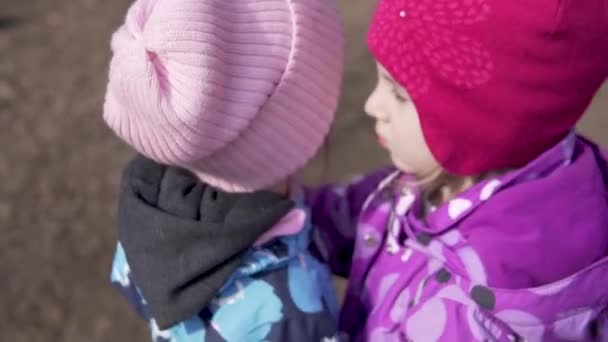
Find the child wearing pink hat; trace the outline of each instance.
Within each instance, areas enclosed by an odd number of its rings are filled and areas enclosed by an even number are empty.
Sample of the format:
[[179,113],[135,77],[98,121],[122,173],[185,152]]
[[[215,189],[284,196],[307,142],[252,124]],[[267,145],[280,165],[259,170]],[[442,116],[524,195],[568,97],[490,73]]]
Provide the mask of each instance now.
[[334,272],[350,278],[339,326],[353,341],[528,341],[608,341],[608,154],[594,143],[574,133],[574,127],[608,74],[608,1],[604,0],[380,0],[369,30],[368,45],[378,65],[378,83],[366,102],[365,110],[375,121],[376,134],[393,161],[393,168],[363,178],[344,189],[326,188],[307,192],[314,224],[320,228],[320,249]]
[[112,37],[112,58],[103,116],[112,131],[141,154],[128,165],[123,176],[118,208],[118,245],[112,269],[112,281],[150,326],[154,341],[331,341],[337,337],[337,306],[328,269],[309,248],[311,228],[309,211],[300,198],[286,194],[287,179],[311,159],[324,141],[334,117],[343,72],[343,34],[335,3],[331,0],[136,0],[129,10],[125,22]]

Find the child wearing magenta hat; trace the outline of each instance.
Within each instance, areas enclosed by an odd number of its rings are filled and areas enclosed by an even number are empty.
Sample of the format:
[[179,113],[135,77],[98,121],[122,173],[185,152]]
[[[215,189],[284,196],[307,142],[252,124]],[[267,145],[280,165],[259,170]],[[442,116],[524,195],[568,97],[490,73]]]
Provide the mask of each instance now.
[[366,102],[365,110],[374,120],[378,140],[391,156],[393,167],[360,179],[346,188],[326,187],[306,192],[315,225],[319,227],[319,248],[334,272],[350,279],[339,325],[352,341],[608,341],[608,173],[606,151],[574,132],[573,128],[608,75],[608,1],[542,0],[517,1],[495,0],[379,0],[369,31],[367,43],[377,63],[378,83]]

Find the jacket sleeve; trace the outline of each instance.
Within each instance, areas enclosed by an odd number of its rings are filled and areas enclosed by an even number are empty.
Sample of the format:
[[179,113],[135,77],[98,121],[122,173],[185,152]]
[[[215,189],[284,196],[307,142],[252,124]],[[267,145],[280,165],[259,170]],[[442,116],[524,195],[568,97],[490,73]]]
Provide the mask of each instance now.
[[305,190],[305,201],[311,210],[312,216],[312,223],[316,227],[314,235],[315,247],[323,259],[328,263],[332,273],[344,277],[348,277],[355,243],[357,221],[362,208],[367,198],[377,187],[380,182],[395,170],[391,168],[384,168],[363,177],[358,177],[346,186],[328,185],[313,189],[309,188]]

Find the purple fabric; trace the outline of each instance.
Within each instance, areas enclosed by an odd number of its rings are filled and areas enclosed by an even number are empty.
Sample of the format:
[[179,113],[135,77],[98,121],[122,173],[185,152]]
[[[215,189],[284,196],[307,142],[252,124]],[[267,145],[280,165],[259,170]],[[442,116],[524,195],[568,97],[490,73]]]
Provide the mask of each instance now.
[[[379,183],[376,177],[361,180],[341,191],[324,188],[321,193],[308,192],[313,209],[313,223],[320,228],[323,248],[333,270],[341,274],[349,268],[349,284],[341,317],[341,328],[355,341],[397,341],[408,339],[415,341],[508,341],[520,338],[530,341],[590,340],[605,329],[608,303],[608,219],[606,162],[594,144],[572,134],[524,168],[478,184],[437,209],[423,221],[414,215],[421,204],[416,189],[396,189],[397,180],[405,175],[395,173]],[[360,194],[376,188],[363,204]],[[352,249],[352,258],[334,257]]]
[[[375,190],[379,182],[391,172],[394,168],[385,168],[371,174],[364,178],[355,179],[350,186],[345,187],[328,185],[317,189],[304,189],[306,201],[310,206],[313,224],[322,222],[322,229],[315,231],[322,236],[316,239],[317,248],[321,249],[321,254],[329,254],[324,256],[334,274],[347,277],[349,273],[356,235],[356,221],[363,205],[368,196]],[[330,241],[330,245],[325,244]]]
[[[557,147],[550,150],[525,168],[482,183],[459,195],[457,199],[430,215],[426,224],[415,218],[411,210],[407,217],[410,224],[419,230],[434,234],[456,227],[483,261],[489,285],[506,288],[516,288],[537,286],[559,280],[596,261],[608,251],[608,209],[603,171],[598,169],[595,151],[587,147],[587,143],[567,138]],[[574,159],[576,164],[570,165]]]

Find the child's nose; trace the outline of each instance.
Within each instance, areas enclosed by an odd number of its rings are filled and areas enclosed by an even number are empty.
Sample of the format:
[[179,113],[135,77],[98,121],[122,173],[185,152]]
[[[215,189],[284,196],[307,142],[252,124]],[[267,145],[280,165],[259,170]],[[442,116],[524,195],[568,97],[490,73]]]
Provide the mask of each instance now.
[[367,115],[377,120],[382,121],[386,121],[388,118],[387,114],[382,109],[379,93],[377,87],[369,96],[365,104],[364,109]]

